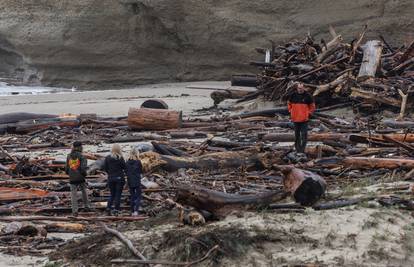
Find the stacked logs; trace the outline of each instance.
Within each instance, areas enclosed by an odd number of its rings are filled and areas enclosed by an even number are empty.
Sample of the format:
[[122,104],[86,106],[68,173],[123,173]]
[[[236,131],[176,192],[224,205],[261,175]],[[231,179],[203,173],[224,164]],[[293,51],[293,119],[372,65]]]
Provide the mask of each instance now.
[[276,46],[272,43],[272,49],[255,48],[260,53],[270,53],[270,63],[256,62],[250,64],[259,67],[263,70],[259,77],[258,88],[263,96],[270,100],[284,100],[292,90],[293,84],[298,81],[305,83],[315,97],[318,107],[325,107],[336,103],[346,103],[351,102],[358,110],[372,112],[384,107],[404,113],[405,109],[414,107],[411,96],[414,83],[414,41],[399,48],[392,48],[382,36],[379,40],[364,41],[366,27],[358,38],[349,43],[344,42],[341,36],[337,34],[331,26],[330,31],[333,40],[326,42],[322,39],[321,43],[316,42],[312,36],[308,35],[301,41],[290,42],[284,45]]

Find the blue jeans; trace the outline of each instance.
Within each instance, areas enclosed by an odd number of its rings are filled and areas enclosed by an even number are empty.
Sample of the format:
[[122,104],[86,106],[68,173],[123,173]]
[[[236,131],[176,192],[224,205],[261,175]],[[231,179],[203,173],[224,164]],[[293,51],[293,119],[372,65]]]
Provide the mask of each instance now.
[[139,186],[137,187],[130,187],[130,198],[131,212],[138,212],[141,202],[141,187]]
[[120,210],[120,206],[122,193],[125,182],[124,179],[120,178],[121,177],[117,177],[115,178],[108,179],[108,185],[110,192],[110,196],[108,200],[107,207],[110,210],[114,209],[113,208],[113,203],[115,207],[115,210]]

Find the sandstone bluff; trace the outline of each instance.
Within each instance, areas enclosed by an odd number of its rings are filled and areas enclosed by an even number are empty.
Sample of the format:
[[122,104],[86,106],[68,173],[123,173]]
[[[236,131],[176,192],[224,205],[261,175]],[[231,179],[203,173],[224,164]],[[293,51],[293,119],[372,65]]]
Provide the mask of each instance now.
[[317,38],[324,38],[330,24],[346,38],[354,38],[366,23],[369,28],[368,38],[376,37],[382,33],[391,44],[403,44],[405,36],[413,36],[414,20],[412,15],[414,11],[414,0],[360,0],[356,1],[306,0],[261,0],[253,1],[231,0],[224,1],[212,0],[195,1],[185,0],[157,0],[153,1],[123,0],[33,0],[29,1],[1,0],[0,5],[0,76],[22,77],[25,81],[47,85],[85,88],[122,86],[156,82],[219,79],[228,79],[232,73],[251,71],[245,62],[258,57],[253,51],[254,47],[264,46],[269,39],[281,42],[302,36],[309,31]]

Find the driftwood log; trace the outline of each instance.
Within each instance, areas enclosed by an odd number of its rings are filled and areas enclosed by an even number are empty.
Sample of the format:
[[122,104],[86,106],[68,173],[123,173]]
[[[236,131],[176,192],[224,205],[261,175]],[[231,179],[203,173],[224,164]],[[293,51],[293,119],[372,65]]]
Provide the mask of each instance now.
[[21,121],[31,120],[38,119],[50,118],[54,118],[58,117],[57,115],[47,114],[26,113],[24,113],[26,112],[17,112],[13,113],[8,113],[0,115],[0,124],[6,124],[15,123]]
[[309,171],[296,168],[292,166],[282,166],[275,165],[273,168],[282,172],[284,176],[283,182],[284,190],[292,195],[296,202],[297,202],[304,206],[310,206],[317,202],[321,198],[324,193],[326,189],[326,183],[324,179],[320,176],[314,173]]
[[[308,141],[324,141],[328,140],[335,141],[347,141],[348,137],[348,135],[347,134],[337,133],[309,133],[308,136]],[[287,142],[293,142],[295,141],[295,137],[294,133],[269,133],[271,134],[266,134],[260,137],[264,141],[268,141]]]
[[210,96],[214,101],[214,105],[218,105],[218,104],[226,99],[239,99],[251,93],[251,91],[236,90],[232,90],[229,89],[225,90],[218,90],[211,93]]
[[343,158],[335,157],[331,157],[329,158],[325,158],[317,160],[313,163],[317,166],[330,167],[337,167],[341,166],[346,167],[352,169],[375,169],[379,168],[392,169],[400,168],[409,169],[414,169],[414,159],[396,158],[380,158],[358,157],[347,157]]
[[61,221],[65,222],[70,221],[86,221],[94,223],[99,221],[103,222],[120,221],[139,221],[147,219],[149,217],[139,216],[135,217],[127,216],[128,217],[120,216],[116,217],[112,216],[89,217],[85,217],[77,216],[79,217],[46,216],[0,216],[0,221],[12,222],[17,221]]
[[256,87],[258,83],[257,81],[257,77],[254,75],[232,75],[231,80],[231,85],[234,86],[254,87]]
[[366,44],[362,46],[363,50],[363,58],[361,66],[359,71],[358,78],[359,79],[371,78],[376,76],[376,73],[380,65],[381,61],[382,50],[383,46],[382,47],[382,42],[377,40],[371,40],[366,43]]
[[216,170],[223,169],[234,169],[242,167],[248,169],[262,169],[273,164],[280,164],[283,151],[282,150],[278,156],[276,152],[272,153],[258,153],[254,151],[240,151],[236,152],[233,151],[229,152],[222,152],[212,153],[196,157],[180,157],[163,155],[153,152],[149,152],[141,153],[140,157],[145,171],[161,168],[170,171],[175,171],[181,168],[186,169]]
[[205,210],[213,214],[215,217],[220,218],[224,217],[233,211],[238,210],[244,210],[262,208],[266,207],[270,204],[281,200],[286,197],[286,193],[280,190],[280,191],[269,192],[255,195],[241,195],[229,194],[196,186],[191,187],[185,186],[177,187],[177,199],[175,201],[183,205],[188,205],[200,210]]
[[15,123],[3,124],[0,125],[0,133],[13,133],[24,134],[52,127],[76,127],[80,125],[80,121],[78,119],[68,118],[42,118],[40,119],[36,119],[20,121]]
[[[309,133],[308,137],[308,141],[339,141],[344,142],[365,143],[369,143],[371,139],[377,139],[386,142],[386,141],[381,134],[370,134],[372,135],[364,134],[357,134],[335,133],[330,132],[326,133]],[[293,133],[272,133],[259,136],[261,140],[266,141],[289,142],[294,142],[295,138]],[[398,141],[411,143],[414,142],[414,134],[394,133],[396,134],[387,134],[387,136]],[[411,125],[407,122],[407,126]]]
[[137,130],[163,130],[180,128],[182,125],[182,112],[177,111],[160,109],[136,108],[130,108],[128,114],[128,125],[130,129]]

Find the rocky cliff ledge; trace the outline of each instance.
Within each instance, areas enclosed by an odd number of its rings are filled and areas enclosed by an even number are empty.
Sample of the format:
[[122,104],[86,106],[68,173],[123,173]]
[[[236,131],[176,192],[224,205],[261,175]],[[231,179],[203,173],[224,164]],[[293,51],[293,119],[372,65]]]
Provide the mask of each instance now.
[[309,31],[318,38],[325,36],[329,23],[346,38],[355,38],[365,23],[370,27],[368,38],[383,34],[391,44],[399,44],[414,35],[414,0],[312,0],[257,0],[253,1],[235,0],[146,0],[32,0],[28,1],[2,0],[0,4],[0,72],[6,75],[17,75],[29,82],[39,82],[46,85],[87,88],[121,86],[154,82],[217,79],[228,79],[231,73],[250,71],[246,63],[258,57],[252,48],[266,45],[269,39],[282,42],[298,37]]

